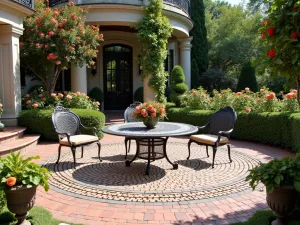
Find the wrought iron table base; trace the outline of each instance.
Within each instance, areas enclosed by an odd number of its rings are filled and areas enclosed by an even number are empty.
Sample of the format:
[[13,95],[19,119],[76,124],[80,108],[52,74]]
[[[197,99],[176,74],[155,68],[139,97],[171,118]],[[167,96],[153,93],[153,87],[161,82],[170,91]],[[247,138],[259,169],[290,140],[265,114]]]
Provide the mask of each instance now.
[[[137,138],[136,140],[137,146],[137,150],[135,155],[133,159],[129,161],[130,160],[126,160],[125,163],[126,167],[129,167],[132,162],[136,160],[136,158],[139,158],[144,159],[148,161],[146,168],[146,175],[149,175],[150,169],[150,162],[159,159],[167,158],[166,159],[173,167],[173,169],[178,169],[178,164],[175,164],[171,162],[167,155],[166,150],[166,146],[168,138],[168,137],[165,138]],[[162,146],[162,150],[160,153],[157,148]],[[145,146],[147,149],[147,151],[145,151]]]

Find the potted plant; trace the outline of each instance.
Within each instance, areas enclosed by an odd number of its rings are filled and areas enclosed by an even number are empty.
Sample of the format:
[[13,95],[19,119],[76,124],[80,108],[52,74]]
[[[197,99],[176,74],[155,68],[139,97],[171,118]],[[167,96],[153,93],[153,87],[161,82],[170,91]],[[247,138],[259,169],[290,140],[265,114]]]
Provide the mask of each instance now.
[[267,202],[270,208],[276,213],[277,219],[271,225],[283,225],[287,224],[289,214],[294,210],[296,203],[297,195],[297,191],[300,192],[300,154],[298,153],[295,158],[286,157],[282,159],[275,159],[267,163],[264,163],[250,170],[250,174],[247,176],[246,180],[250,182],[250,186],[254,189],[261,182],[266,186],[267,194]]
[[155,101],[151,101],[144,103],[136,107],[136,109],[132,116],[137,119],[143,121],[143,122],[147,128],[151,129],[155,127],[159,120],[159,119],[163,119],[166,115],[165,110],[165,105]]
[[39,184],[44,187],[45,191],[49,190],[48,180],[50,172],[45,168],[40,167],[39,165],[32,162],[35,159],[39,159],[39,156],[25,158],[19,152],[16,154],[12,152],[12,153],[4,158],[0,158],[0,188],[3,189],[6,195],[7,205],[8,209],[14,214],[18,221],[18,225],[23,223],[27,215],[27,211],[31,209],[35,202],[36,189]]
[[[1,116],[3,112],[3,106],[1,102],[0,103],[0,119],[1,117]],[[0,131],[3,131],[4,127],[5,127],[3,123],[2,124],[0,120]]]

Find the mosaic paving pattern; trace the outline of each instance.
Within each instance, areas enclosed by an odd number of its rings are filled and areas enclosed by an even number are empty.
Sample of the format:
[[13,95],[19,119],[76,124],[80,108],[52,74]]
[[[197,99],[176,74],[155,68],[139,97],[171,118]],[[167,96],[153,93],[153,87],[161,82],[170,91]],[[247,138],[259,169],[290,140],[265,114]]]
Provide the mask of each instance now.
[[[245,180],[248,170],[259,164],[258,160],[248,155],[232,150],[231,154],[233,162],[229,163],[226,146],[218,149],[216,157],[215,168],[211,169],[212,153],[210,149],[210,158],[206,157],[205,147],[192,144],[191,149],[191,156],[190,160],[186,160],[188,153],[187,144],[171,142],[167,144],[167,152],[171,161],[175,162],[179,164],[178,170],[173,170],[171,165],[165,159],[157,160],[151,163],[150,176],[145,175],[146,161],[141,159],[134,161],[130,167],[125,167],[124,157],[125,153],[125,147],[123,143],[110,144],[102,145],[101,156],[103,160],[101,164],[97,158],[97,146],[90,146],[85,149],[83,158],[80,158],[82,151],[77,151],[77,165],[74,171],[71,150],[64,149],[59,165],[55,165],[56,155],[46,160],[44,164],[47,168],[53,171],[50,181],[51,186],[56,190],[68,194],[82,198],[88,198],[96,201],[111,202],[116,201],[142,203],[165,203],[193,201],[212,198],[241,192],[249,189],[249,185]],[[132,153],[135,149],[135,145],[132,145]],[[134,157],[129,155],[128,158]]]

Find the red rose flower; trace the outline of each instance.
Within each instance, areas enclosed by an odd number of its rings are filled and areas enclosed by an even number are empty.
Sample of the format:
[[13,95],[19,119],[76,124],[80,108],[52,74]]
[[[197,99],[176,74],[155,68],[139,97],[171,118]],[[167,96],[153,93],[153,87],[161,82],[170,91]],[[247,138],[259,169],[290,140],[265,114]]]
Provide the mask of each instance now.
[[276,50],[272,49],[271,49],[268,54],[270,58],[275,58],[276,54]]
[[297,39],[298,37],[298,33],[297,32],[293,32],[291,35],[292,40],[293,39]]
[[267,32],[269,36],[273,36],[275,33],[275,29],[273,28],[268,28]]

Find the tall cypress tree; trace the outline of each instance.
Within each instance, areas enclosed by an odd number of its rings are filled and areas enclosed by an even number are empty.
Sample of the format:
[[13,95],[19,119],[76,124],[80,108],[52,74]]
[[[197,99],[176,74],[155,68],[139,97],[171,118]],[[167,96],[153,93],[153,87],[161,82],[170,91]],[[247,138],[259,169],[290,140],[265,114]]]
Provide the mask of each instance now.
[[251,91],[256,92],[258,91],[258,87],[255,74],[255,69],[251,66],[251,62],[248,62],[244,64],[241,70],[241,73],[238,82],[237,86],[236,91],[240,91],[245,89],[246,87],[250,88]]
[[207,70],[208,66],[208,52],[207,31],[205,25],[205,10],[203,0],[191,0],[191,9],[192,11],[191,18],[194,24],[194,26],[190,33],[190,36],[193,36],[191,55],[192,60],[191,71],[192,72],[191,77],[192,84],[191,85],[192,88],[197,88],[200,86],[199,79],[200,75]]

